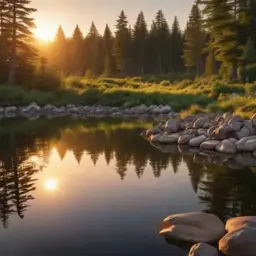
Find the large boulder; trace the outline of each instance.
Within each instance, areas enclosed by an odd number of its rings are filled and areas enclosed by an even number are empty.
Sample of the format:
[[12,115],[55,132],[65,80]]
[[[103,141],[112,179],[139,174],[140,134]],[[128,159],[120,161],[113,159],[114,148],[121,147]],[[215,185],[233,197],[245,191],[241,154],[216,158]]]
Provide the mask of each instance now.
[[216,150],[221,153],[230,154],[235,154],[237,151],[236,144],[229,140],[223,140],[221,143],[216,146]]
[[160,234],[173,239],[189,242],[195,243],[202,242],[208,243],[209,242],[215,242],[219,240],[225,233],[224,225],[220,219],[216,216],[212,214],[208,214],[203,212],[191,212],[193,213],[188,213],[172,215],[163,220],[163,225]]
[[192,134],[188,134],[186,135],[181,135],[178,140],[178,144],[185,145],[185,144],[189,144],[190,140],[194,138],[196,136]]
[[214,247],[213,246],[206,243],[199,243],[197,244],[196,244],[190,249],[189,256],[218,256],[218,250]]
[[251,227],[256,228],[256,216],[244,216],[242,217],[238,217],[229,219],[226,223],[225,229],[229,232],[233,232],[245,227]]
[[237,137],[239,140],[245,137],[247,137],[253,134],[250,133],[250,130],[246,127],[244,126],[240,131],[236,133]]
[[249,130],[251,135],[255,135],[256,133],[256,128],[254,128],[252,121],[253,120],[245,120],[244,122],[244,126]]
[[171,119],[167,121],[165,125],[165,130],[168,131],[172,132],[173,133],[177,133],[180,129],[180,121],[175,119]]
[[223,237],[219,242],[219,249],[223,254],[233,256],[255,256],[256,254],[256,228],[252,227],[245,227],[231,232],[230,232]]
[[250,151],[248,152],[256,150],[256,136],[247,136],[249,137],[245,137],[241,139],[236,143],[236,148],[237,146],[238,151]]
[[190,140],[189,145],[192,147],[199,147],[202,143],[206,141],[207,137],[205,135],[202,135],[195,137]]
[[220,141],[216,140],[210,140],[203,142],[200,146],[200,148],[203,150],[215,150],[216,148],[220,143]]
[[211,137],[216,140],[223,140],[228,138],[232,135],[233,131],[233,129],[228,125],[223,125],[219,127],[212,132]]
[[240,131],[243,125],[243,123],[242,122],[234,121],[229,124],[229,125],[232,130],[238,132]]

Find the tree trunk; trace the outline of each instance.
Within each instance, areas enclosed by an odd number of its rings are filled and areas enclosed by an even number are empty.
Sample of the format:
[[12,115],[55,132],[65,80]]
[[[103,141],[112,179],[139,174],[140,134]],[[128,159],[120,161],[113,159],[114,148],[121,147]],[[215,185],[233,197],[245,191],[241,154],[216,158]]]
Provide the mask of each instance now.
[[238,79],[237,64],[235,63],[233,63],[232,68],[232,80],[237,80]]

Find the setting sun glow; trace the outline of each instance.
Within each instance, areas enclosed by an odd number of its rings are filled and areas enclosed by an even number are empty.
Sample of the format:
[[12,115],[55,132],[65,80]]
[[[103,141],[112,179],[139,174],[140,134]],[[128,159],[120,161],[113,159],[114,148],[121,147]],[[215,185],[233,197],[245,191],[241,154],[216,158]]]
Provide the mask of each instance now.
[[45,42],[49,42],[53,41],[57,30],[57,28],[51,25],[45,23],[43,24],[39,23],[41,24],[36,24],[36,28],[33,30],[34,36],[37,40],[43,41]]
[[56,179],[52,178],[47,180],[46,179],[45,187],[47,191],[55,191],[58,187],[58,181]]

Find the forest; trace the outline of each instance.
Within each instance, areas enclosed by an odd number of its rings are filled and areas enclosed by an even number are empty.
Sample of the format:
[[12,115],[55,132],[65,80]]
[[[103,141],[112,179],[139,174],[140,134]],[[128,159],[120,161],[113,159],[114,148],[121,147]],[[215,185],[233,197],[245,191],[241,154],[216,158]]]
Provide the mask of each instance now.
[[[190,86],[195,89],[206,91],[209,97],[204,106],[217,100],[215,91],[221,88],[226,88],[217,95],[221,96],[231,93],[238,93],[242,98],[247,92],[253,101],[256,85],[252,84],[256,79],[256,2],[252,0],[198,0],[193,4],[184,32],[180,27],[178,19],[175,15],[172,25],[168,24],[163,10],[159,10],[151,24],[147,24],[145,15],[141,10],[134,25],[130,23],[123,9],[117,19],[115,29],[110,28],[107,24],[102,36],[93,21],[86,37],[77,24],[71,37],[66,37],[64,30],[60,25],[53,42],[43,46],[35,40],[32,30],[35,26],[33,18],[34,9],[30,0],[0,0],[0,74],[1,94],[8,95],[4,105],[18,97],[23,102],[27,90],[50,92],[65,91],[69,96],[74,94],[78,95],[85,94],[87,98],[100,92],[103,99],[108,94],[120,90],[120,98],[124,92],[128,94],[132,91],[136,97],[148,88],[147,97],[155,89],[162,92],[164,96],[171,94],[195,95],[193,90],[183,91]],[[179,107],[183,109],[197,103],[196,100]],[[151,103],[169,103],[155,98]],[[138,99],[130,104],[142,104],[146,103]],[[253,113],[254,103],[249,108]],[[111,100],[106,104],[115,105]],[[13,93],[19,89],[18,96]],[[233,91],[234,85],[237,90]]]

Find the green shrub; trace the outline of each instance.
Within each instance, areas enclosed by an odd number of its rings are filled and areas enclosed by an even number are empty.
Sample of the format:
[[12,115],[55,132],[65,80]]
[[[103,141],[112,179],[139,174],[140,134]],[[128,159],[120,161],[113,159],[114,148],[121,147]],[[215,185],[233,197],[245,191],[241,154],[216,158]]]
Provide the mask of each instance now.
[[245,93],[245,89],[244,86],[240,85],[235,85],[219,83],[217,83],[213,85],[213,93],[214,97],[218,98],[220,94],[230,94],[234,93],[239,94],[243,94]]
[[250,64],[252,65],[247,65],[246,68],[246,80],[247,82],[251,82],[256,81],[256,64]]

